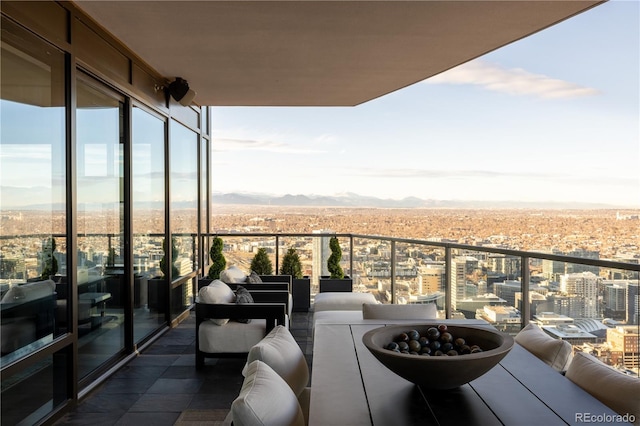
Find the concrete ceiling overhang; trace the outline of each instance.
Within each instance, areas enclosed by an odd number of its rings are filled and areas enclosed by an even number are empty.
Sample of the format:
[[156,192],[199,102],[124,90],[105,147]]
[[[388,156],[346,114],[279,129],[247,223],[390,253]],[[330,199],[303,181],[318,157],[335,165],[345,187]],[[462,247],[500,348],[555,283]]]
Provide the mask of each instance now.
[[75,1],[78,6],[149,65],[170,80],[176,77],[183,77],[198,94],[194,101],[200,105],[221,106],[354,106],[423,80],[548,27],[602,3],[598,0],[424,1]]

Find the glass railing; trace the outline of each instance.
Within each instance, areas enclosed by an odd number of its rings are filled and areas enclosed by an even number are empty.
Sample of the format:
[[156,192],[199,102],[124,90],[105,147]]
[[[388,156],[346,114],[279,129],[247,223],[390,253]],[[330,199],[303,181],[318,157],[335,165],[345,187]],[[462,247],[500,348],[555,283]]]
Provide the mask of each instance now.
[[437,303],[440,318],[483,319],[505,332],[514,335],[530,322],[538,323],[549,335],[571,342],[575,351],[588,351],[607,363],[633,375],[639,375],[638,337],[640,333],[639,314],[640,264],[491,247],[472,246],[448,242],[407,239],[382,236],[351,234],[314,234],[216,233],[224,242],[224,253],[228,266],[235,265],[249,273],[251,261],[258,248],[266,247],[276,272],[280,270],[281,260],[289,248],[295,248],[301,260],[304,274],[311,278],[311,300],[319,292],[318,279],[327,272],[323,269],[328,257],[323,242],[332,236],[338,237],[343,253],[341,264],[345,272],[353,281],[353,291],[372,293],[380,303]]
[[[134,325],[137,341],[153,332],[165,319],[166,298],[171,294],[170,318],[174,319],[191,306],[194,298],[194,276],[205,274],[210,260],[198,258],[198,246],[208,256],[208,244],[214,236],[222,237],[227,266],[234,265],[249,273],[252,259],[260,248],[264,248],[273,266],[273,274],[280,273],[283,257],[290,248],[295,248],[301,263],[302,274],[310,278],[310,302],[319,291],[319,279],[327,274],[328,239],[336,235],[342,249],[341,267],[352,282],[353,291],[372,293],[379,302],[400,304],[437,303],[439,318],[480,318],[511,334],[515,334],[529,322],[538,323],[549,335],[569,341],[575,350],[588,351],[609,364],[638,375],[639,304],[640,264],[633,263],[434,241],[356,234],[282,233],[276,234],[235,232],[204,235],[180,234],[176,246],[179,253],[172,269],[172,284],[163,279],[161,265],[164,254],[162,234],[134,235]],[[115,248],[120,246],[120,236],[102,234],[78,236],[78,291],[109,296],[88,305],[87,318],[98,320],[111,319],[110,327],[122,321],[125,281],[117,279],[123,256]],[[3,293],[23,282],[40,279],[44,265],[42,251],[44,235],[2,237],[2,273]],[[58,275],[66,276],[66,246],[64,236],[55,236],[57,243]],[[52,333],[43,340],[43,345],[64,331],[64,320],[69,318],[68,309],[57,313]],[[88,337],[104,331],[103,323],[96,321],[80,324]],[[3,350],[2,365],[23,354],[16,349],[25,345],[19,342],[18,347]],[[64,279],[57,277],[58,301],[64,298]],[[10,320],[3,318],[3,326],[8,325]]]

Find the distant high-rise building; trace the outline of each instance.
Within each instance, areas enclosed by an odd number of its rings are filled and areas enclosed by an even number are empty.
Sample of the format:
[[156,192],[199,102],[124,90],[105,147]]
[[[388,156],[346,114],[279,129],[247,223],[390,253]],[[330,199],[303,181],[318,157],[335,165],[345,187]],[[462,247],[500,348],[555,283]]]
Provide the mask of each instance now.
[[[591,272],[598,276],[600,268],[597,266],[585,265],[581,264],[567,263],[566,266],[566,274],[586,272]],[[600,259],[599,251],[593,251],[581,249],[577,249],[567,253],[568,256],[578,257],[588,259]]]
[[490,270],[501,273],[506,275],[507,279],[513,279],[520,274],[521,262],[521,258],[514,256],[508,256],[500,254],[493,254],[489,256],[488,260]]
[[560,290],[575,299],[571,305],[571,309],[569,316],[576,318],[598,318],[598,283],[602,280],[592,272],[581,272],[583,273],[566,274],[561,277],[560,284]]
[[[329,274],[327,263],[329,257],[331,253],[330,251],[329,244],[330,236],[323,236],[319,237],[314,237],[313,241],[312,264],[312,285],[319,285],[319,278],[322,276],[328,276]],[[329,234],[334,232],[331,230],[314,230],[313,234]]]
[[466,296],[466,257],[461,256],[453,259],[451,263],[451,293],[452,307],[456,310],[456,301],[464,299]]
[[[542,264],[543,268],[543,276],[550,280],[558,281],[560,276],[564,274],[569,274],[587,272],[591,272],[598,276],[600,268],[596,266],[577,264],[551,260],[543,260]],[[554,249],[553,254],[563,255],[588,259],[599,259],[600,257],[599,252],[581,249],[574,250],[567,253]]]
[[[544,259],[542,262],[542,275],[549,280],[554,281],[559,281],[559,276],[565,273],[565,262]],[[551,254],[556,254],[560,255],[564,253],[557,249],[553,249]]]
[[[543,312],[539,310],[539,306],[547,307],[547,300],[546,296],[535,291],[530,291],[529,294],[530,314],[532,319],[538,312]],[[522,300],[522,292],[515,292],[515,305],[521,312],[523,311]]]
[[487,272],[487,292],[494,292],[493,288],[493,284],[497,282],[503,282],[508,279],[507,278],[506,274],[501,273],[492,271]]
[[640,320],[639,318],[640,314],[640,300],[639,285],[635,283],[627,283],[627,289],[625,298],[626,306],[626,318],[625,318],[627,325],[635,325],[639,324]]
[[431,293],[440,292],[445,293],[446,281],[445,270],[444,265],[428,265],[428,266],[420,268],[420,275],[422,279],[422,293],[430,294]]
[[611,346],[611,351],[612,363],[621,365],[629,369],[638,369],[640,366],[640,356],[639,335],[637,327],[626,325],[628,326],[618,326],[607,330],[607,341]]
[[477,295],[482,295],[490,292],[488,291],[487,282],[482,280],[478,282],[477,289]]
[[617,320],[624,320],[626,315],[626,305],[625,298],[627,290],[626,280],[623,285],[618,284],[611,281],[606,281],[604,289],[604,315],[605,317]]
[[494,283],[493,288],[493,293],[506,301],[508,306],[515,307],[516,305],[516,301],[515,297],[516,293],[521,292],[521,285],[520,281],[508,280],[501,283]]

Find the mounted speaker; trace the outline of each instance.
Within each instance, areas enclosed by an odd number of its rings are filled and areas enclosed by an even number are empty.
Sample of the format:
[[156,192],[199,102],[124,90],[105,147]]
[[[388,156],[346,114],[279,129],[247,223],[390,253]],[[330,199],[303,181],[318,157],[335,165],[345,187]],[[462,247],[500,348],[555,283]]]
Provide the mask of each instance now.
[[169,94],[179,103],[184,106],[189,106],[192,102],[196,94],[197,93],[190,88],[187,81],[179,77],[177,77],[173,82],[169,84],[168,89]]

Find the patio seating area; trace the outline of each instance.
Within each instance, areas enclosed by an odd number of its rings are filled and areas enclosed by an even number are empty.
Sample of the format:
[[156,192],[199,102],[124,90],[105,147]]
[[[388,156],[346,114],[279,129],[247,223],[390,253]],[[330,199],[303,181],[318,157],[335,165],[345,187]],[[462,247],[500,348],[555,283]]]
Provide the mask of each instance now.
[[[195,312],[191,311],[190,317],[175,328],[171,329],[134,360],[120,370],[79,403],[78,407],[58,421],[55,425],[130,425],[151,424],[159,426],[170,425],[220,425],[226,417],[233,401],[239,394],[243,381],[242,372],[246,359],[238,358],[206,358],[204,368],[197,370],[195,366]],[[312,342],[311,338],[312,312],[293,312],[291,319],[290,330],[304,353],[311,369]]]

